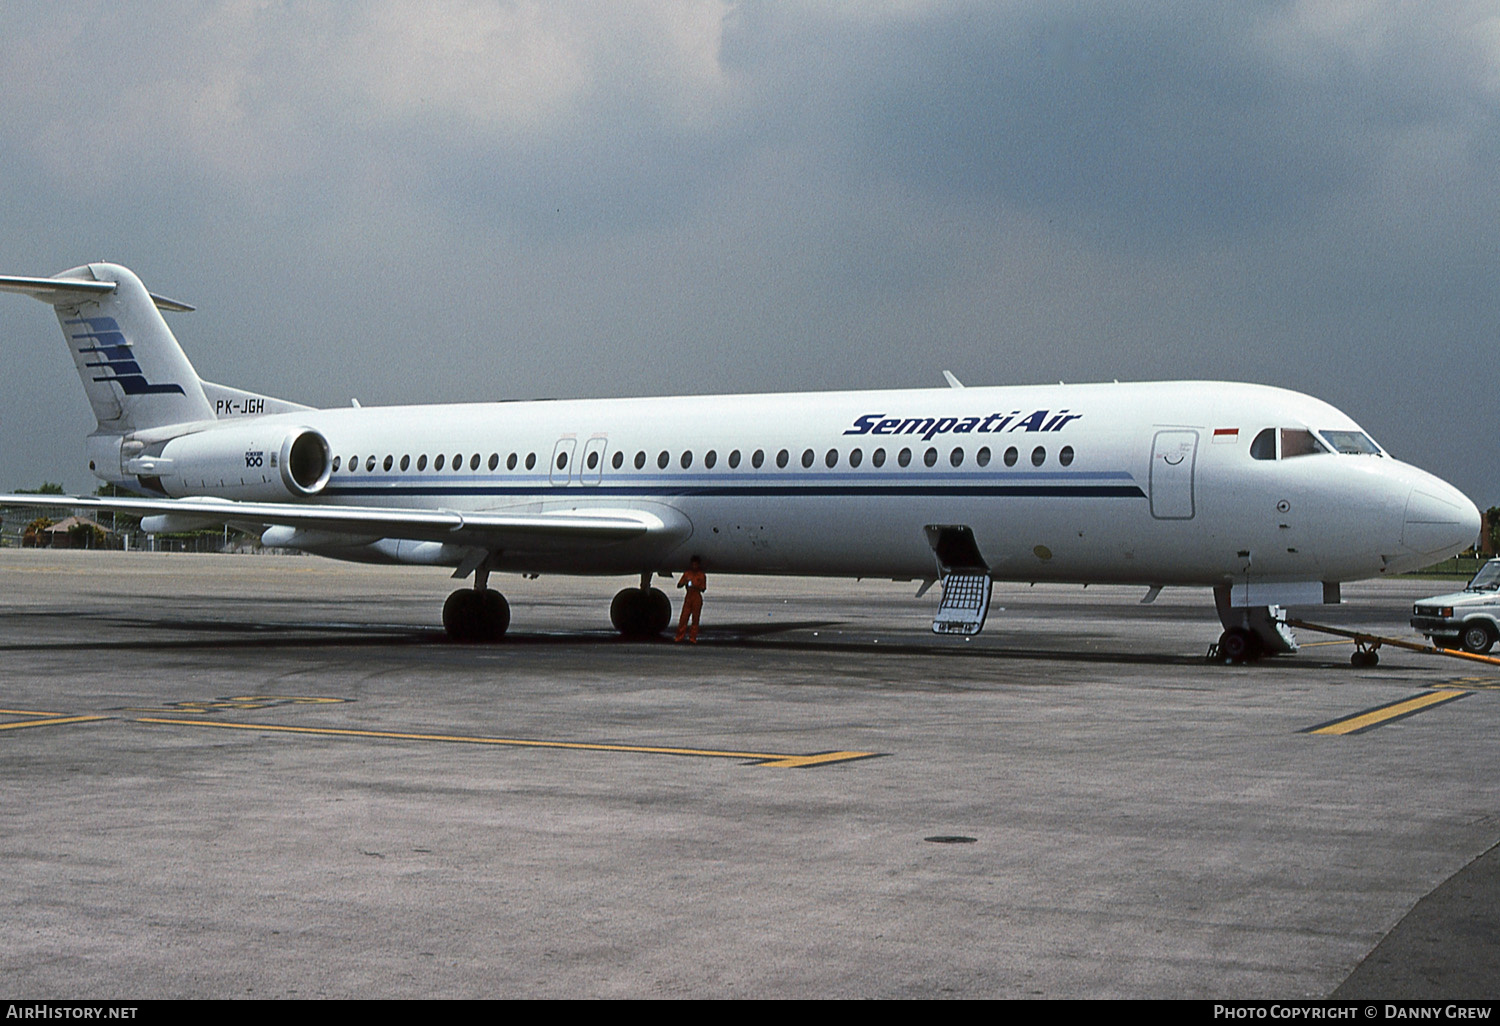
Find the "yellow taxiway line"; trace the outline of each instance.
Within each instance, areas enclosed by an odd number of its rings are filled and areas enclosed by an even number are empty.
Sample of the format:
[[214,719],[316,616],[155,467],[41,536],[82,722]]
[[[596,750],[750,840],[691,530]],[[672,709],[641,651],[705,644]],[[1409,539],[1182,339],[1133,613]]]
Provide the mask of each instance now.
[[753,761],[756,765],[783,768],[802,768],[874,757],[881,753],[872,752],[842,751],[800,754],[772,753],[667,747],[434,734],[338,728],[327,728],[160,718],[139,718],[136,722],[158,724],[196,726],[306,734],[524,747],[740,759]]
[[41,719],[4,723],[0,723],[0,730],[58,725],[105,720],[112,717],[92,715],[87,716],[63,717],[52,717]]
[[1454,689],[1428,692],[1306,729],[1304,733],[1327,735],[1346,735],[1359,733],[1414,714],[1418,712],[1468,696],[1468,691]]

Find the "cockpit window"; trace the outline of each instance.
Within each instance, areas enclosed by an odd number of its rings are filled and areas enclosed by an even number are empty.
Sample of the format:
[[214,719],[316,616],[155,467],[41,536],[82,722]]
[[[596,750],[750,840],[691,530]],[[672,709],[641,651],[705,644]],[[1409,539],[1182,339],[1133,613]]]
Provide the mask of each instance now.
[[1276,460],[1276,428],[1266,428],[1257,434],[1251,445],[1250,454],[1255,460]]
[[1487,591],[1500,590],[1500,561],[1491,561],[1484,564],[1466,587],[1466,590],[1475,591]]
[[1281,442],[1281,458],[1286,459],[1301,456],[1328,452],[1327,448],[1309,430],[1301,429],[1282,428],[1280,432]]
[[1354,431],[1342,431],[1322,430],[1320,436],[1339,454],[1366,454],[1381,455],[1381,450],[1365,433]]

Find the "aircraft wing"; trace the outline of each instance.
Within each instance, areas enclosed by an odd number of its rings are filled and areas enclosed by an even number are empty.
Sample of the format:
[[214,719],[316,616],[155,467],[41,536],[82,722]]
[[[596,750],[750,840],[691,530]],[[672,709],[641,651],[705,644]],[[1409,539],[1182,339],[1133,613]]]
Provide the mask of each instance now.
[[429,509],[252,502],[207,498],[169,499],[125,497],[96,498],[30,494],[0,496],[0,507],[16,507],[109,510],[137,516],[162,518],[159,531],[190,530],[222,523],[272,525],[361,537],[447,542],[490,548],[524,549],[622,541],[647,535],[675,533],[679,526],[645,510],[563,510],[529,513],[483,512]]

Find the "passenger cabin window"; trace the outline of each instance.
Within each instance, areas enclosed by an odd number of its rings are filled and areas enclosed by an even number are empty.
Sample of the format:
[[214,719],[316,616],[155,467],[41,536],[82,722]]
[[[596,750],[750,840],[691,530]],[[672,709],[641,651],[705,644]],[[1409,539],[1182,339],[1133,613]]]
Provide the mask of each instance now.
[[493,471],[497,470],[499,463],[499,459],[498,454],[492,453],[489,458],[487,464],[489,470]]
[[849,453],[849,463],[852,469],[860,466],[863,458],[861,449],[855,448]]
[[1008,447],[1003,456],[1003,462],[1007,467],[1011,467],[1015,466],[1018,460],[1018,451],[1016,447]]
[[634,467],[638,470],[643,469],[646,461],[646,455],[644,451],[638,451],[638,452],[634,460]]
[[657,461],[658,469],[665,469],[670,461],[670,455],[666,450],[660,452]]
[[612,465],[614,469],[619,470],[623,466],[624,458],[623,452],[618,450],[613,454],[612,461]]
[[704,457],[704,463],[705,469],[711,469],[716,465],[717,459],[717,455],[715,450],[709,450]]
[[981,448],[976,454],[976,463],[981,467],[987,467],[991,458],[991,451],[987,446]]
[[884,448],[877,448],[872,454],[871,460],[873,465],[877,468],[882,468],[886,460],[886,454]]
[[1065,467],[1071,465],[1074,459],[1075,452],[1071,446],[1065,446],[1060,451],[1058,457],[1060,464]]
[[518,462],[518,458],[517,454],[513,452],[508,456],[506,464],[508,470],[514,471],[516,469]]
[[435,459],[433,465],[435,471],[441,471],[444,469],[446,458],[444,454],[439,454]]
[[1040,446],[1035,448],[1031,456],[1031,461],[1033,465],[1039,467],[1043,465],[1046,459],[1046,453],[1045,448]]
[[737,469],[741,461],[741,455],[739,449],[732,450],[728,458],[728,464],[731,469]]
[[784,469],[787,465],[789,461],[789,452],[785,449],[783,449],[778,452],[776,460],[777,467]]
[[536,462],[536,457],[535,453],[528,453],[525,460],[525,468],[529,471],[535,468]]
[[764,451],[757,449],[752,456],[752,466],[755,470],[761,468],[764,462]]
[[428,460],[426,454],[420,454],[417,460],[416,466],[418,471],[424,471],[426,468]]

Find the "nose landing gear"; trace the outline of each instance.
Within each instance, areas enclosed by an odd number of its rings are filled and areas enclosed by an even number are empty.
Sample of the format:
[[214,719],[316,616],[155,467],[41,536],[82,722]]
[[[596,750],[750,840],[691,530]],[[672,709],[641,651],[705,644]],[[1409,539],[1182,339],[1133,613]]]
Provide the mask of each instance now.
[[1259,659],[1263,653],[1263,646],[1258,636],[1251,630],[1237,627],[1225,630],[1211,651],[1209,657],[1211,661],[1221,661],[1227,664],[1235,665],[1248,663]]

